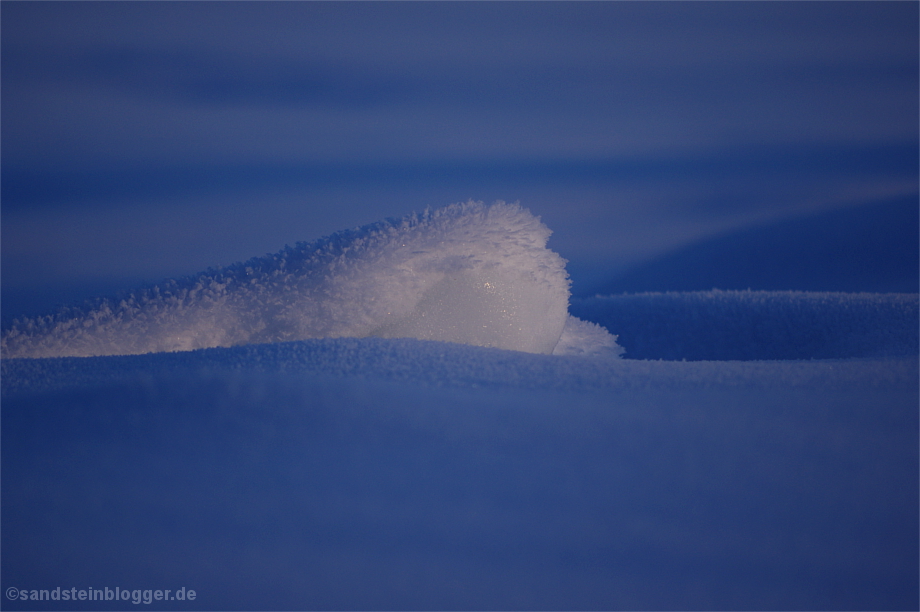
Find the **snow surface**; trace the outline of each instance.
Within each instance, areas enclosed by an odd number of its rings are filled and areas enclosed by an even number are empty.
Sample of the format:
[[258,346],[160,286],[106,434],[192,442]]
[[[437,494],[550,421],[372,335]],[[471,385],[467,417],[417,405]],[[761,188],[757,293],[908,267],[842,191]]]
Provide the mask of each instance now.
[[[261,310],[264,335],[252,333],[248,343],[180,351],[83,357],[0,359],[2,547],[0,589],[195,589],[197,600],[144,603],[147,609],[917,609],[920,604],[918,295],[726,291],[605,296],[573,301],[566,313],[567,285],[559,257],[544,248],[547,229],[519,207],[466,205],[341,234],[270,257],[152,290],[118,313],[95,310],[20,325],[5,337],[4,358],[17,347],[140,346],[136,330],[164,330],[185,315],[213,340],[216,320],[249,330],[231,304],[299,304],[295,287],[316,298],[300,318],[278,319],[284,308]],[[336,313],[336,329],[364,330],[363,337],[321,337],[282,341],[280,320],[300,321],[307,330],[319,311]],[[511,309],[542,344],[523,347],[517,330],[503,327],[508,306],[526,294],[542,303],[536,309]],[[116,609],[114,602],[35,602],[5,599],[3,609]],[[363,317],[375,307],[348,301],[354,295],[386,295],[403,309],[403,319]],[[476,326],[449,324],[467,313],[514,347],[479,346]],[[501,248],[473,235],[484,228],[490,236],[516,235],[516,243]],[[543,310],[552,313],[553,325],[528,325]],[[194,290],[199,281],[226,285],[220,291]],[[460,343],[437,338],[391,338],[453,333]],[[418,286],[406,280],[410,269],[422,270]],[[395,247],[408,237],[412,253]],[[510,263],[491,260],[507,250]]]
[[583,298],[599,293],[604,295],[656,291],[685,291],[706,290],[716,287],[723,289],[790,290],[885,293],[890,292],[916,293],[920,287],[920,236],[917,229],[920,224],[920,211],[916,189],[912,187],[906,195],[879,198],[817,212],[804,212],[794,217],[737,229],[677,248],[650,260],[638,263],[615,276],[596,283],[593,290],[578,295]]
[[574,298],[570,306],[572,314],[605,327],[618,334],[618,343],[625,348],[625,356],[637,359],[735,360],[772,359],[811,359],[903,356],[920,354],[919,307],[918,294],[891,294],[783,291],[713,291],[649,293]]
[[[182,279],[168,281],[119,299],[102,299],[89,308],[64,310],[55,315],[17,321],[4,333],[0,345],[4,357],[41,357],[134,354],[328,337],[403,337],[447,341],[539,353],[552,353],[566,327],[569,286],[564,260],[545,246],[551,231],[520,205],[497,202],[489,207],[472,201],[338,233],[312,243],[300,243],[274,254]],[[572,323],[568,327],[582,342],[576,348],[570,338],[562,346],[577,352],[615,351],[615,340],[600,328]]]
[[[658,361],[543,355],[433,341],[367,338],[313,340],[131,356],[3,360],[2,588],[195,588],[195,609],[915,609],[918,602],[917,357],[799,361]],[[5,609],[48,609],[39,602],[6,601]],[[187,604],[160,602],[152,608],[189,609]],[[72,609],[109,608],[89,601]]]

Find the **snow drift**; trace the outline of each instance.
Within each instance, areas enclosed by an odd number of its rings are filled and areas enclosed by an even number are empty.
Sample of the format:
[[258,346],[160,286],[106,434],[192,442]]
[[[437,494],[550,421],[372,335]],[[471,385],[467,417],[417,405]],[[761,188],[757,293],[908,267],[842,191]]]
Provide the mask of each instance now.
[[917,294],[778,291],[711,291],[612,295],[571,299],[570,310],[572,315],[616,331],[618,344],[625,349],[625,357],[635,359],[697,360],[766,360],[866,358],[916,356],[920,351],[920,304]]
[[[572,301],[572,312],[594,323],[569,318],[554,353],[567,346],[568,357],[407,338],[323,338],[135,355],[0,360],[0,395],[3,407],[0,447],[1,591],[28,592],[52,587],[194,588],[200,610],[307,609],[344,610],[722,609],[835,610],[918,609],[918,295],[711,291],[599,297]],[[599,321],[621,332],[627,360],[572,354],[596,342]],[[4,610],[48,610],[48,601],[7,599]],[[180,609],[184,603],[154,602],[151,609]],[[79,609],[99,609],[99,601],[85,601]]]
[[[415,339],[338,338],[139,355],[0,361],[3,409],[0,451],[3,556],[0,588],[194,588],[197,610],[918,610],[918,363],[916,357],[807,361],[656,361],[561,357]],[[6,600],[4,610],[49,610],[57,602]],[[188,602],[154,602],[143,609],[189,609]],[[106,609],[107,603],[86,600],[71,609]]]
[[274,254],[178,280],[171,280],[120,299],[101,299],[88,308],[64,310],[55,315],[15,322],[2,338],[3,357],[93,356],[173,351],[319,338],[356,337],[410,338],[446,341],[538,353],[552,353],[566,328],[571,333],[560,349],[578,353],[604,352],[617,355],[615,339],[599,326],[568,320],[569,283],[564,260],[545,246],[551,232],[539,219],[518,205],[501,202],[488,206],[472,201],[338,233],[311,243],[300,243]]

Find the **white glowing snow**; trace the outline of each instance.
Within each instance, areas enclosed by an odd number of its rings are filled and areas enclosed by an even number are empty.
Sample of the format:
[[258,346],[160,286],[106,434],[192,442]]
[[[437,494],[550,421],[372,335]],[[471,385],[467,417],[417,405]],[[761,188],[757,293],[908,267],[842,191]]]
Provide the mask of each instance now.
[[274,254],[182,279],[168,281],[120,300],[101,300],[92,308],[17,322],[2,338],[3,357],[90,356],[175,351],[316,338],[357,337],[408,337],[549,354],[560,344],[556,354],[618,354],[615,339],[602,328],[571,319],[568,314],[569,283],[563,258],[545,247],[551,232],[539,219],[517,204],[468,202],[338,233],[313,243],[300,243]]

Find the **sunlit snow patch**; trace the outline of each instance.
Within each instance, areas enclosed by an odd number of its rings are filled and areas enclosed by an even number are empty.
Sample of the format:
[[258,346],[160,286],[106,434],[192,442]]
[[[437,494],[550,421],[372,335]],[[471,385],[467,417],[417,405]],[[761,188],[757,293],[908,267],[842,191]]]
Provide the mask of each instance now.
[[613,337],[601,328],[572,320],[567,327],[569,287],[563,259],[545,247],[551,231],[528,211],[515,204],[470,202],[337,233],[313,243],[300,243],[274,254],[178,280],[171,280],[119,300],[101,299],[93,307],[17,322],[2,336],[3,357],[35,357],[133,354],[328,337],[402,337],[446,341],[539,353],[569,354],[619,354]]

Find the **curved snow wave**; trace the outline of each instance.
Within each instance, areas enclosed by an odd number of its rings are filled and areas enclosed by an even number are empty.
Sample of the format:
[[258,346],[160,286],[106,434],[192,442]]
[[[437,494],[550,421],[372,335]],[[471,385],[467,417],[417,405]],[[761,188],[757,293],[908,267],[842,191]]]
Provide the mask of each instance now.
[[[328,337],[403,337],[446,341],[539,353],[553,353],[568,319],[569,284],[563,258],[545,247],[551,231],[528,211],[515,204],[468,202],[338,233],[313,243],[300,243],[274,254],[178,280],[171,280],[119,300],[101,300],[93,308],[16,322],[1,340],[3,357],[82,356],[147,353]],[[593,342],[610,353],[614,338],[600,329]]]

